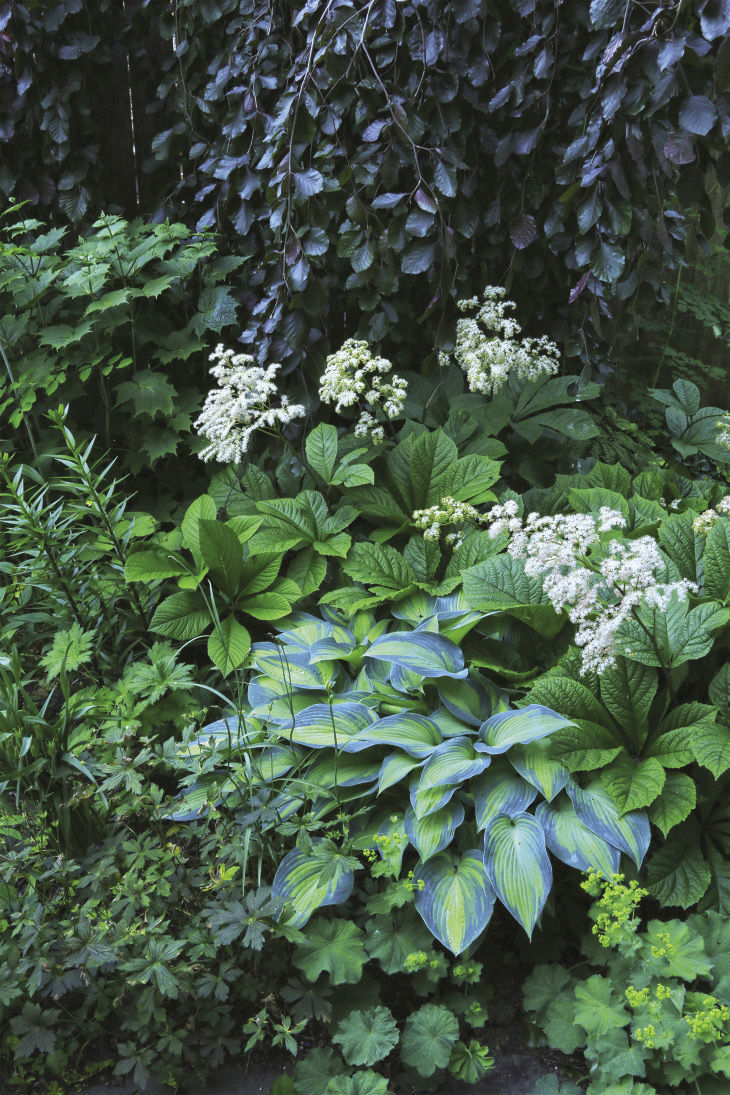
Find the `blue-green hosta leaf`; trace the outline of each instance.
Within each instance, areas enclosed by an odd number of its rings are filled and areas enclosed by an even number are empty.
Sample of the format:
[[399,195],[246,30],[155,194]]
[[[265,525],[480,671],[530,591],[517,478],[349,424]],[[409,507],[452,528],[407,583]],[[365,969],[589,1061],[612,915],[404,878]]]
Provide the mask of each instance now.
[[479,735],[480,741],[476,746],[477,750],[492,754],[501,754],[506,752],[514,745],[520,744],[525,745],[548,736],[557,730],[573,725],[572,721],[543,706],[533,704],[518,710],[500,712],[490,717],[481,725]]
[[550,755],[548,739],[542,739],[527,745],[519,745],[512,748],[507,756],[518,773],[529,783],[536,787],[547,800],[551,801],[565,785],[569,777],[568,769]]
[[279,745],[271,745],[255,753],[252,758],[251,765],[258,778],[267,783],[272,783],[287,773],[301,761],[303,755],[303,751],[294,747]]
[[611,876],[619,871],[620,855],[619,850],[588,829],[578,818],[569,800],[563,796],[556,804],[541,803],[536,807],[535,816],[543,828],[547,847],[556,857],[568,865],[585,872],[595,868],[603,877],[610,880]]
[[531,814],[521,813],[512,818],[501,814],[491,821],[485,835],[484,863],[488,879],[499,899],[530,937],[543,908],[552,884],[552,869],[546,849],[544,832],[538,821]]
[[621,817],[614,801],[600,782],[594,782],[584,789],[571,780],[566,786],[579,820],[597,835],[628,855],[640,867],[650,842],[650,828],[648,819],[645,813],[639,811],[628,813]]
[[271,727],[272,731],[295,743],[308,746],[315,749],[333,747],[342,749],[356,735],[378,719],[372,709],[362,704],[346,702],[331,705],[323,703],[312,705],[295,714],[293,719],[288,725],[284,722]]
[[349,740],[345,746],[346,752],[354,752],[376,745],[390,745],[401,749],[413,757],[420,759],[430,756],[434,749],[441,741],[441,734],[436,725],[428,717],[415,713],[405,711],[375,721]]
[[274,643],[254,643],[251,649],[253,667],[270,677],[283,681],[289,688],[298,689],[324,690],[332,672],[327,663],[310,665],[308,651],[292,650]]
[[342,855],[329,840],[314,841],[308,854],[297,848],[287,854],[278,866],[272,885],[272,898],[283,904],[282,912],[288,913],[287,922],[297,927],[304,925],[316,909],[323,906],[339,904],[348,898],[353,888],[355,867],[360,865],[354,858]]
[[490,696],[479,681],[471,675],[463,680],[444,679],[439,682],[438,689],[441,701],[449,711],[467,725],[479,728],[489,716],[495,708],[495,703],[497,696],[496,689],[494,696]]
[[422,675],[397,664],[393,664],[390,668],[388,675],[389,681],[398,692],[405,694],[411,694],[423,691],[423,683],[424,679]]
[[418,852],[423,863],[449,846],[453,839],[456,830],[464,820],[464,807],[459,803],[451,802],[440,810],[418,820],[411,806],[407,809],[404,819],[406,833],[410,841]]
[[413,810],[417,819],[420,820],[439,810],[450,801],[458,788],[455,786],[437,787],[423,790],[419,789],[418,780],[414,779],[410,786],[410,799]]
[[348,658],[355,648],[354,635],[348,641],[339,641],[333,637],[329,637],[323,638],[312,644],[309,653],[311,663],[322,661],[344,659]]
[[292,694],[284,681],[259,674],[250,679],[246,695],[252,716],[266,720],[284,721],[291,720],[292,715],[311,705],[319,698],[327,699],[323,686],[320,697],[308,690]]
[[461,678],[467,675],[462,654],[458,646],[440,635],[422,631],[389,633],[376,639],[367,650],[366,657],[390,662],[428,678],[443,677]]
[[471,787],[475,804],[477,831],[483,831],[494,817],[500,814],[505,814],[512,817],[524,812],[537,796],[535,788],[524,780],[502,762],[498,762],[474,781]]
[[380,770],[378,789],[378,795],[394,785],[410,773],[423,762],[403,753],[394,753],[383,760]]
[[419,783],[419,792],[438,787],[455,785],[478,775],[488,767],[491,762],[491,757],[476,753],[471,739],[465,736],[447,739],[435,748],[424,766]]
[[318,756],[306,772],[305,780],[311,783],[312,787],[328,789],[339,787],[352,787],[377,782],[380,768],[380,761],[374,761],[367,756],[351,755],[327,751],[327,753]]
[[414,902],[416,908],[433,935],[455,955],[460,954],[477,939],[487,926],[494,907],[495,895],[487,877],[482,853],[472,849],[457,859],[446,853],[439,854],[425,863],[419,863],[414,877],[417,884],[423,883],[423,887],[416,890]]

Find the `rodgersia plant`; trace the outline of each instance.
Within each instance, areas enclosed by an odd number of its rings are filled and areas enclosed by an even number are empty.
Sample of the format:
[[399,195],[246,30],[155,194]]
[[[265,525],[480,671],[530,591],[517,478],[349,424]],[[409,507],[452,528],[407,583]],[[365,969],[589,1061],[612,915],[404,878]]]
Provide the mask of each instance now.
[[319,394],[323,403],[333,404],[338,413],[347,408],[357,406],[359,410],[359,418],[354,428],[354,435],[378,443],[385,439],[384,427],[378,419],[378,411],[391,420],[401,413],[407,392],[407,383],[401,377],[392,374],[392,363],[386,359],[374,355],[366,342],[349,338],[338,351],[327,357],[325,371],[321,378]]

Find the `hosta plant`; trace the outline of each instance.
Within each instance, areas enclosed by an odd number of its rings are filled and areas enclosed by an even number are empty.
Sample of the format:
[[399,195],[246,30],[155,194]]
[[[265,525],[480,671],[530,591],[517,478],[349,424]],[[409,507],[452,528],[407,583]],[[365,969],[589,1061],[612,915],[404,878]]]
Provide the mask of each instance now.
[[542,704],[511,708],[503,691],[466,663],[457,642],[479,619],[458,596],[430,599],[428,613],[417,628],[398,617],[379,620],[370,612],[291,617],[273,642],[253,644],[252,671],[242,712],[205,728],[187,746],[191,786],[175,807],[175,818],[194,816],[211,800],[250,813],[253,804],[269,824],[314,829],[328,817],[349,819],[341,846],[330,838],[311,839],[306,831],[279,864],[272,888],[289,923],[302,927],[316,909],[345,901],[353,890],[358,851],[377,850],[382,860],[378,873],[396,879],[412,874],[417,909],[433,936],[458,955],[484,932],[498,899],[531,936],[553,883],[550,853],[580,870],[595,867],[610,878],[624,852],[640,865],[649,844],[649,822],[640,810],[621,815],[605,788],[594,779],[581,783],[547,753],[548,738],[571,722]]
[[584,943],[585,962],[582,968],[568,970],[560,965],[538,965],[525,983],[525,1004],[550,1045],[566,1053],[582,1052],[589,1063],[591,1080],[587,1095],[652,1095],[667,1088],[702,1091],[702,1095],[725,1095],[730,1075],[730,928],[718,913],[693,914],[686,920],[652,920],[642,925],[637,909],[646,892],[636,882],[626,885],[621,874],[606,882],[593,874],[582,884],[596,899],[592,908],[593,932]]

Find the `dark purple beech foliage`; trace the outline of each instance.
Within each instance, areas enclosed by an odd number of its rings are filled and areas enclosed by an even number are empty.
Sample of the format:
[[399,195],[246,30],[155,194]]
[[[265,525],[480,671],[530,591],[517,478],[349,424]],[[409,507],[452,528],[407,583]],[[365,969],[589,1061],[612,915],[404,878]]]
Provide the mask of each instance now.
[[713,218],[710,191],[730,182],[730,0],[490,0],[307,0],[299,5],[275,0],[62,0],[50,3],[5,1],[0,13],[0,193],[30,198],[44,214],[82,224],[103,208],[173,218],[217,230],[246,260],[236,286],[248,316],[242,340],[259,355],[295,368],[305,354],[313,360],[350,334],[412,348],[413,364],[436,337],[446,340],[451,303],[489,283],[504,283],[537,328],[565,341],[568,355],[599,363],[611,340],[630,331],[627,314],[658,299],[668,303],[689,232],[701,241],[726,234]]

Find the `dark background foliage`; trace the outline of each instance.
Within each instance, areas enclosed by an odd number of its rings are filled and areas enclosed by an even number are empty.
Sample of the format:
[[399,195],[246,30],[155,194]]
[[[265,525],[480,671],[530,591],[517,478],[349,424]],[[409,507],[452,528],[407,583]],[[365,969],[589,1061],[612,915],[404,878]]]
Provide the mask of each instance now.
[[478,0],[312,0],[297,6],[262,0],[178,0],[165,6],[145,0],[0,2],[0,194],[30,199],[38,214],[82,227],[101,210],[178,219],[221,232],[228,247],[248,257],[236,278],[246,317],[243,339],[258,354],[295,367],[307,350],[312,361],[355,331],[392,347],[406,342],[418,364],[454,297],[470,295],[485,283],[506,283],[537,329],[564,340],[567,352],[599,365],[616,338],[635,339],[637,306],[672,298],[672,272],[684,261],[686,243],[725,237],[713,211],[730,175],[729,0],[644,5],[631,0],[500,0],[495,5]]

